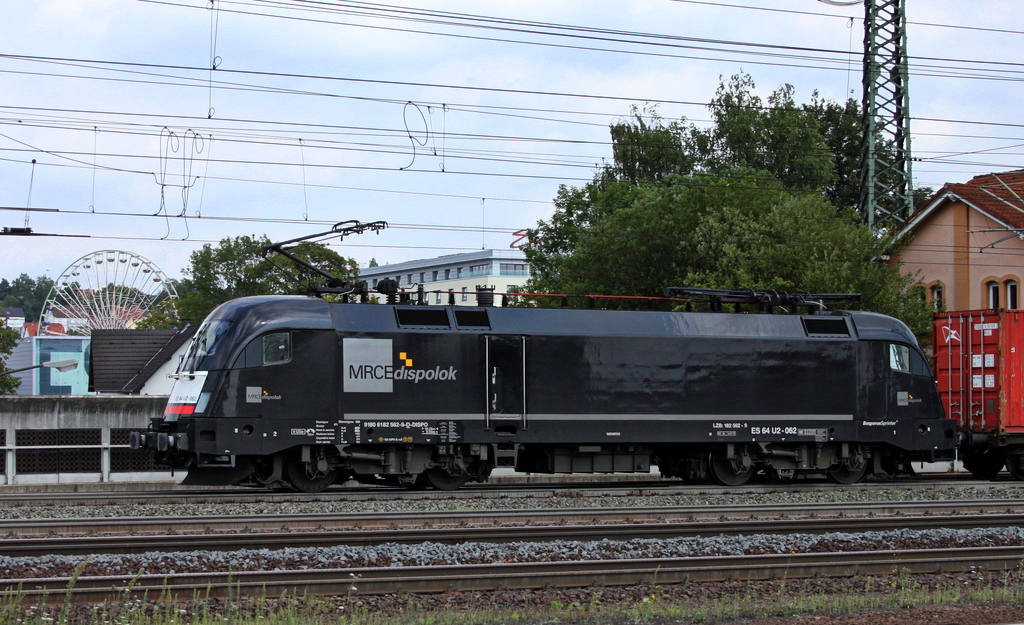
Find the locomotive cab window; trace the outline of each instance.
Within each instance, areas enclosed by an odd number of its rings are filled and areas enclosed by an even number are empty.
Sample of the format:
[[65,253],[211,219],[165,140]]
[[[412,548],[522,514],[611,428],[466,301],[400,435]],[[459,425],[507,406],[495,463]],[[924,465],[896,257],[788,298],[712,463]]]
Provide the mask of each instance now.
[[910,371],[910,349],[908,346],[896,344],[889,344],[889,351],[890,368],[894,370],[909,373]]
[[291,358],[291,341],[289,332],[280,332],[262,336],[251,341],[243,352],[236,359],[233,368],[247,368],[288,362]]
[[208,320],[203,323],[189,347],[182,362],[181,370],[185,371],[206,370],[218,362],[222,363],[226,362],[226,357],[216,358],[224,338],[231,326],[232,322],[223,320]]
[[285,332],[264,335],[262,339],[263,364],[275,364],[289,361],[291,357],[291,347],[290,334]]

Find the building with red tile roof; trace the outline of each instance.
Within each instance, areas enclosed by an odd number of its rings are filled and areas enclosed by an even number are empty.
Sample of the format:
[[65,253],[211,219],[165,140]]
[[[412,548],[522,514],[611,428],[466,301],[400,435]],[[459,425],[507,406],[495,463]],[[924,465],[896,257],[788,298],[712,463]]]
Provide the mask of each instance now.
[[1024,308],[1020,293],[1021,277],[1024,273],[1024,169],[980,175],[965,183],[946,183],[901,226],[898,236],[911,238],[899,255],[905,270],[917,276],[929,299],[949,310]]
[[66,332],[63,325],[58,323],[43,323],[41,329],[39,323],[31,322],[27,322],[23,324],[22,333],[22,338],[49,335],[64,335]]

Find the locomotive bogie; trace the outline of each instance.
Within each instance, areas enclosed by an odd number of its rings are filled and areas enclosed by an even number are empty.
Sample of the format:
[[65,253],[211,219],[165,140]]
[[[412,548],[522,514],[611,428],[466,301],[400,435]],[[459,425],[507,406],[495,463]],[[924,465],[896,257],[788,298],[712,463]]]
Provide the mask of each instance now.
[[817,474],[846,484],[867,475],[890,475],[909,470],[910,461],[952,458],[956,444],[954,423],[944,417],[925,358],[907,327],[894,319],[869,313],[806,315],[642,312],[331,304],[314,298],[278,297],[245,298],[224,304],[203,324],[182,364],[167,411],[137,443],[155,451],[161,461],[189,470],[188,483],[244,483],[316,491],[349,478],[418,487],[455,488],[470,480],[484,481],[495,466],[536,473],[648,473],[655,464],[665,476],[736,486],[760,474],[779,481]]

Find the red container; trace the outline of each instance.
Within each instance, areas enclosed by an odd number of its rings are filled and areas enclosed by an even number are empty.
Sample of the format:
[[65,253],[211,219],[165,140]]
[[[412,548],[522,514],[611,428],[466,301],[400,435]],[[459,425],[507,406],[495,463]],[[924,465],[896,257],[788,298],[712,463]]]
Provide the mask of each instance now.
[[934,320],[934,343],[935,369],[940,395],[948,417],[957,420],[961,430],[976,435],[965,438],[967,444],[978,449],[1024,445],[1024,393],[1022,389],[1024,374],[1024,310],[993,311],[993,310],[938,313]]

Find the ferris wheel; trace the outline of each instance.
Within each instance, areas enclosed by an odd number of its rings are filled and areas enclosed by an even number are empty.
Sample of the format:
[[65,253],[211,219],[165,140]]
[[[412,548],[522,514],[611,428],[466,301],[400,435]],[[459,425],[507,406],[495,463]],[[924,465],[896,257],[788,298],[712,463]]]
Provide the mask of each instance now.
[[176,289],[164,273],[149,260],[134,253],[115,250],[104,250],[86,254],[71,264],[56,281],[44,304],[40,318],[40,324],[62,324],[67,333],[88,335],[95,329],[123,329],[132,327],[136,322],[147,316],[154,306],[164,301],[177,299]]

